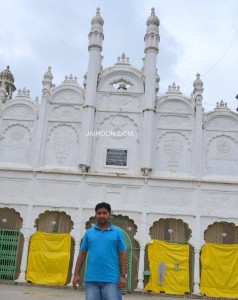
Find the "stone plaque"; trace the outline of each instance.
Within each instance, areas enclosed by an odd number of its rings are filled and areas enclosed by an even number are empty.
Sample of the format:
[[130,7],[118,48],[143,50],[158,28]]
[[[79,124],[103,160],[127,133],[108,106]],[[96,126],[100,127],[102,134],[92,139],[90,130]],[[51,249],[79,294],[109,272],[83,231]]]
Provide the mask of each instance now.
[[127,166],[127,150],[111,149],[107,149],[106,164],[106,165],[121,166]]

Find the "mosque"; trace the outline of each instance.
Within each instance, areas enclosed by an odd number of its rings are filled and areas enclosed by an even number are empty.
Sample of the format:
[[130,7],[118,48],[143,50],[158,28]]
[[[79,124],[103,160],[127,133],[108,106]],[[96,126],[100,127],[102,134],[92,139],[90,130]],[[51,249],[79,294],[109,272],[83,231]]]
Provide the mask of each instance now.
[[[43,77],[41,101],[31,99],[29,90],[23,88],[15,92],[14,77],[8,67],[0,73],[0,275],[0,281],[32,282],[39,283],[26,274],[30,269],[29,263],[33,248],[33,238],[37,233],[42,234],[40,243],[51,236],[70,236],[68,251],[69,255],[66,280],[61,284],[70,284],[82,237],[87,229],[95,223],[94,208],[97,203],[104,201],[111,204],[113,211],[112,222],[123,230],[128,249],[128,290],[142,290],[147,286],[147,290],[169,293],[174,292],[163,286],[163,281],[169,283],[169,276],[178,278],[183,264],[178,258],[171,263],[165,259],[156,261],[167,265],[164,279],[156,289],[150,281],[155,276],[148,253],[150,246],[159,241],[163,246],[168,245],[167,254],[176,246],[186,246],[186,272],[188,287],[182,293],[208,294],[212,288],[201,282],[212,258],[203,260],[204,248],[209,245],[216,245],[222,249],[233,247],[232,259],[238,262],[238,214],[238,115],[227,107],[223,101],[217,102],[215,110],[205,113],[203,107],[203,83],[198,73],[194,78],[193,93],[189,96],[184,95],[177,84],[172,81],[166,93],[158,96],[160,78],[156,66],[160,40],[159,31],[160,22],[153,8],[145,26],[143,64],[141,69],[133,67],[124,53],[116,59],[114,65],[104,68],[102,55],[104,35],[103,30],[104,21],[98,8],[91,22],[88,49],[88,65],[82,85],[77,82],[77,78],[70,74],[58,85],[53,85],[53,73],[50,66]],[[230,288],[217,286],[214,282],[215,295],[229,296],[227,292]],[[181,284],[172,281],[174,286]]]

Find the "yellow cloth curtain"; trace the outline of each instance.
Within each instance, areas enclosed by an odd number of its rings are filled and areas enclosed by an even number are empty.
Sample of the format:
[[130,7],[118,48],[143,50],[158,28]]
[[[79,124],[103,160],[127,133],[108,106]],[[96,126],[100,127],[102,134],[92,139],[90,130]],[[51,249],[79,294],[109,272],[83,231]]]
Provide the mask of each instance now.
[[53,234],[41,232],[38,231],[31,237],[28,258],[27,270],[26,275],[26,280],[37,284],[60,285],[66,284],[68,273],[70,259],[71,239],[70,234]]
[[157,240],[153,240],[148,246],[148,254],[150,270],[150,276],[149,283],[146,285],[145,290],[150,290],[153,292],[164,292],[170,294],[183,294],[190,291],[189,284],[189,245],[181,244],[170,243],[162,241]]
[[201,262],[202,266],[201,273],[200,292],[208,296],[216,297],[233,298],[238,298],[238,244],[218,244],[208,243],[202,248],[201,255]]

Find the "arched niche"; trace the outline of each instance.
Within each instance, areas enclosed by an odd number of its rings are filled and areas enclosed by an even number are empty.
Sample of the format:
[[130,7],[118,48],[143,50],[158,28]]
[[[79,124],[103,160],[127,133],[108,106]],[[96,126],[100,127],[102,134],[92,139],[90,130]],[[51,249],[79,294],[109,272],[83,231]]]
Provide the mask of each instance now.
[[22,226],[23,220],[20,215],[21,214],[14,210],[16,209],[6,207],[0,208],[0,229],[5,229],[20,230]]
[[39,216],[35,221],[35,226],[37,231],[41,231],[51,233],[70,233],[73,227],[73,222],[71,219],[71,217],[64,212],[62,211],[48,211],[48,210],[43,213],[42,212]]
[[238,228],[234,223],[224,222],[214,222],[213,224],[209,225],[205,231],[204,232],[204,239],[206,243],[210,243],[227,244],[237,244],[238,242]]
[[180,219],[171,218],[167,218],[165,219],[163,218],[159,220],[154,222],[152,226],[150,228],[150,233],[151,239],[156,239],[165,241],[184,242],[188,242],[191,236],[191,230],[188,225],[187,223]]

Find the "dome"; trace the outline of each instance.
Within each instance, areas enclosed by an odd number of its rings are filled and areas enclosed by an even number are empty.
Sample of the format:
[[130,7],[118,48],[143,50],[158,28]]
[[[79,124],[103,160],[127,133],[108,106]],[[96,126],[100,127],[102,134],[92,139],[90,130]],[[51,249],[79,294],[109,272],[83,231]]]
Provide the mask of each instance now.
[[93,17],[91,23],[91,25],[95,25],[98,24],[102,26],[103,26],[104,22],[104,21],[100,14],[100,8],[97,8],[96,14],[97,15]]
[[159,19],[155,14],[155,10],[153,7],[151,10],[151,15],[147,20],[147,26],[152,25],[154,25],[159,26],[160,22]]
[[8,65],[7,68],[3,71],[0,73],[0,80],[2,80],[14,83],[14,77],[11,72],[10,69],[10,68]]

